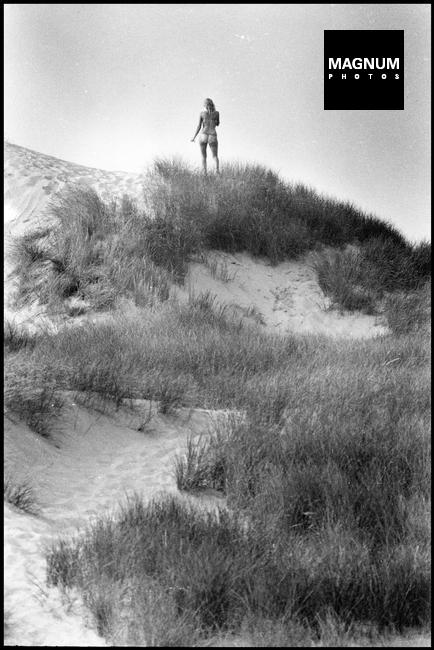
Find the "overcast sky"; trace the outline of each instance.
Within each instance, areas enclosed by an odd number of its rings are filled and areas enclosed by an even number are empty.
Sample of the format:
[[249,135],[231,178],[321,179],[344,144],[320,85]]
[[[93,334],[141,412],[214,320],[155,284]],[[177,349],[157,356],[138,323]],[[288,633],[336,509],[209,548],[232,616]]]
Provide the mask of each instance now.
[[[199,146],[191,143],[204,97],[212,97],[220,113],[219,142],[221,164],[234,159],[259,162],[274,169],[287,179],[301,181],[329,195],[345,199],[396,224],[412,241],[430,237],[430,6],[426,4],[298,4],[178,5],[156,4],[6,4],[5,9],[5,136],[12,142],[77,163],[114,170],[139,171],[155,157],[178,155],[199,166]],[[323,31],[327,29],[405,29],[405,111],[323,111]]]

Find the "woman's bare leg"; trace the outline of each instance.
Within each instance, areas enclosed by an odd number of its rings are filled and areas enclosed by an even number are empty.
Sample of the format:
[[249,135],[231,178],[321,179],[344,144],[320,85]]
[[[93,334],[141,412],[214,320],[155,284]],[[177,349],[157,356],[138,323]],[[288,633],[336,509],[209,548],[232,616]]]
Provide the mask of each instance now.
[[206,176],[207,173],[207,154],[206,150],[207,146],[207,143],[200,142],[200,146],[202,158],[202,165],[203,171]]
[[217,142],[215,143],[210,143],[211,152],[212,152],[213,158],[215,165],[217,175],[219,172],[219,168],[218,149],[218,144]]

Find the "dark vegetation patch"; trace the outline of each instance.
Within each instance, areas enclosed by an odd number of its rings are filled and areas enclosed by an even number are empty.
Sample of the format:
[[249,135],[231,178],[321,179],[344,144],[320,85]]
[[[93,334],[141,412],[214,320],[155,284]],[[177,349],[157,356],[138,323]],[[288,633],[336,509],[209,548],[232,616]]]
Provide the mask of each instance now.
[[[267,543],[260,526],[247,526],[238,515],[221,509],[216,513],[205,514],[170,497],[146,505],[138,498],[130,498],[118,515],[100,520],[75,539],[57,541],[47,553],[49,584],[65,588],[79,588],[94,615],[100,633],[110,640],[114,633],[113,625],[122,613],[124,623],[131,619],[130,602],[135,613],[131,624],[136,632],[141,620],[139,613],[148,611],[149,595],[158,592],[161,601],[154,614],[154,621],[171,612],[173,618],[167,621],[167,627],[200,632],[203,638],[228,629],[236,632],[247,615],[255,616],[272,624],[283,620],[307,624],[314,638],[320,636],[319,623],[332,613],[345,630],[355,621],[368,621],[379,630],[396,623],[398,628],[405,624],[418,625],[429,616],[429,581],[427,577],[427,550],[393,546],[374,549],[339,527],[328,526],[315,535],[293,529],[274,546]],[[150,634],[142,623],[141,642]],[[129,636],[128,626],[124,638]]]

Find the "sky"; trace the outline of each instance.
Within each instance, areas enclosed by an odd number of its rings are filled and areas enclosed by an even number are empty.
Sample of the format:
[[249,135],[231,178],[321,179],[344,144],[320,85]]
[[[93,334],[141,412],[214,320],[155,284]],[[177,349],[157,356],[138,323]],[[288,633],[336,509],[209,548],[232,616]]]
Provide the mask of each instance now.
[[[221,165],[234,160],[266,164],[289,181],[302,182],[328,195],[342,199],[395,224],[412,242],[430,238],[430,4],[14,4],[4,5],[5,31],[4,136],[13,143],[80,164],[112,170],[141,171],[156,157],[180,156],[193,165],[201,165],[198,142],[191,143],[205,96],[211,97],[220,113],[219,154]],[[323,106],[323,31],[327,29],[405,29],[405,111],[324,111]]]

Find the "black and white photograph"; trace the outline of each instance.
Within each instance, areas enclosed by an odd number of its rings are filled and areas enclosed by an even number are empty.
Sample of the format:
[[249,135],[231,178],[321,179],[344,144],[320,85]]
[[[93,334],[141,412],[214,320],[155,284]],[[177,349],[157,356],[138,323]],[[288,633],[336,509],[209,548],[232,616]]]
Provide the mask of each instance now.
[[431,647],[431,3],[154,3],[8,3],[3,4],[4,32],[4,645],[13,647]]

